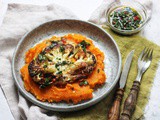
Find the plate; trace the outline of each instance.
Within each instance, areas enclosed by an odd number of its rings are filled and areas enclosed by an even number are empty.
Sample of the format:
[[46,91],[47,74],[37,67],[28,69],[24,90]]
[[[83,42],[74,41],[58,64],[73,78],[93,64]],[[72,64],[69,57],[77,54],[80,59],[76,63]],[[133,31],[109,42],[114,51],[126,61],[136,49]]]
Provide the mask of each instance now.
[[[23,36],[16,48],[13,56],[12,65],[12,71],[13,77],[18,88],[24,97],[33,103],[45,109],[56,111],[74,111],[86,108],[97,103],[98,102],[108,95],[112,89],[113,89],[117,82],[120,74],[121,64],[121,57],[119,49],[116,43],[112,37],[105,31],[96,25],[92,23],[78,20],[73,20],[63,19],[61,20],[56,20],[48,22],[45,23],[35,28]],[[37,43],[41,41],[54,35],[61,36],[69,33],[76,33],[81,34],[93,40],[94,44],[102,51],[104,52],[105,56],[105,70],[107,77],[107,79],[103,86],[102,86],[93,92],[93,98],[89,100],[80,102],[81,103],[75,104],[62,102],[58,103],[54,103],[42,102],[38,100],[30,93],[25,90],[24,86],[23,81],[20,74],[20,69],[25,63],[24,59],[25,57],[25,53],[28,49],[32,47]]]

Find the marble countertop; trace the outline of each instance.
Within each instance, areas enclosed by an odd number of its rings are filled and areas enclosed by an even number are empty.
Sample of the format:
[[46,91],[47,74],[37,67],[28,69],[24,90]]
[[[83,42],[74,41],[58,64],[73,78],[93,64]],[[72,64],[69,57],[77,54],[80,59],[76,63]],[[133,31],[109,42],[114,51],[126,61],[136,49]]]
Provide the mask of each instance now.
[[[79,19],[84,20],[88,20],[92,12],[100,5],[103,0],[33,0],[0,0],[0,4],[2,1],[6,3],[6,5],[9,3],[21,3],[38,4],[42,5],[46,4],[55,3],[65,7],[69,9],[74,13],[76,14]],[[160,118],[160,104],[158,104],[160,100],[160,94],[158,94],[160,91],[160,66],[157,71],[157,73],[154,80],[153,87],[152,87],[149,101],[145,109],[145,120],[159,120]],[[160,5],[160,1],[158,0],[152,0],[153,2],[153,12],[151,21],[148,24],[142,32],[142,34],[150,40],[159,45],[160,45],[160,23],[158,17],[160,17],[160,13],[159,11]],[[0,88],[0,120],[14,120],[14,119],[11,113],[6,100],[4,96],[3,92]],[[0,18],[0,25],[2,20],[4,13],[6,12],[4,12],[6,8],[4,5],[2,9],[2,7],[0,9],[1,13]],[[4,11],[2,13],[1,9],[2,10]],[[87,6],[90,5],[89,7]]]

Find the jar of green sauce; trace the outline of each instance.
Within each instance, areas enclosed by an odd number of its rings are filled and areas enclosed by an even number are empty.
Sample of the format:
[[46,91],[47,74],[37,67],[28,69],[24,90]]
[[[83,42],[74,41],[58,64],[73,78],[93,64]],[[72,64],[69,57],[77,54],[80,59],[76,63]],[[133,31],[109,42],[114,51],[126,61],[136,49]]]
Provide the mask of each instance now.
[[122,6],[124,7],[120,7],[112,11],[109,16],[109,21],[113,27],[114,27],[120,30],[132,30],[136,29],[142,25],[143,21],[141,16],[134,8],[128,7]]
[[138,32],[142,29],[149,19],[148,17],[146,8],[141,4],[138,2],[129,1],[127,2],[113,2],[109,7],[106,12],[107,25],[114,31],[120,34],[126,35],[130,35]]

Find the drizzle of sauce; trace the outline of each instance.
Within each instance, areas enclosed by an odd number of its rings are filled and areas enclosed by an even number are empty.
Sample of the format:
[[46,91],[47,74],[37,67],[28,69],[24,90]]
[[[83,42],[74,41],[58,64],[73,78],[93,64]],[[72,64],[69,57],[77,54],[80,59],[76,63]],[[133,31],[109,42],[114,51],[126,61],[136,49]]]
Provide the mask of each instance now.
[[123,7],[119,7],[115,9],[110,13],[109,17],[109,21],[112,26],[120,30],[133,30],[138,28],[142,25],[143,21],[142,17],[141,16],[135,9],[130,7],[122,6]]

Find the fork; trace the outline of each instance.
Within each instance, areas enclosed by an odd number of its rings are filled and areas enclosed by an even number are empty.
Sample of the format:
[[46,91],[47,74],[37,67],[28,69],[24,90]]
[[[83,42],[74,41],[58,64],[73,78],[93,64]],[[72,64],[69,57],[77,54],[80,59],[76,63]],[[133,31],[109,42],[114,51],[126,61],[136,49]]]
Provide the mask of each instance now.
[[140,87],[140,82],[143,74],[149,67],[151,63],[153,54],[153,49],[145,48],[141,53],[138,59],[138,73],[136,79],[133,83],[132,87],[128,96],[126,100],[125,101],[123,111],[121,115],[120,120],[130,120],[131,117],[135,109],[138,95]]

